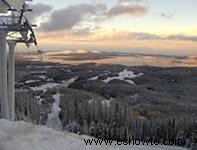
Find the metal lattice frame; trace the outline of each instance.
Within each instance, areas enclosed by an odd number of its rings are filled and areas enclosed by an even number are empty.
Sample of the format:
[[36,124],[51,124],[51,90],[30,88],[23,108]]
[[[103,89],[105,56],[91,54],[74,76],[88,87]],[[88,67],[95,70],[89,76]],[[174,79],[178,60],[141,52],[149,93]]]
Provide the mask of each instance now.
[[[37,47],[37,43],[36,38],[34,32],[32,28],[35,25],[31,25],[27,18],[24,15],[24,13],[32,10],[26,9],[26,4],[24,3],[21,9],[17,10],[11,6],[10,7],[6,0],[1,0],[6,6],[7,9],[8,7],[8,14],[0,16],[0,102],[1,106],[0,113],[0,117],[5,119],[14,120],[15,116],[14,112],[15,108],[15,93],[14,89],[15,73],[15,48],[17,43],[24,43],[29,47],[32,43],[36,45]],[[6,48],[6,39],[8,44],[9,48],[8,58],[7,59]],[[18,3],[15,0],[14,3]]]
[[3,31],[8,33],[7,38],[9,40],[13,40],[17,42],[18,43],[24,43],[29,47],[31,43],[34,43],[37,47],[37,43],[35,35],[33,31],[32,27],[35,27],[35,25],[31,25],[28,20],[25,16],[17,16],[13,15],[9,16],[2,15],[4,16],[0,16],[0,31],[4,32]]

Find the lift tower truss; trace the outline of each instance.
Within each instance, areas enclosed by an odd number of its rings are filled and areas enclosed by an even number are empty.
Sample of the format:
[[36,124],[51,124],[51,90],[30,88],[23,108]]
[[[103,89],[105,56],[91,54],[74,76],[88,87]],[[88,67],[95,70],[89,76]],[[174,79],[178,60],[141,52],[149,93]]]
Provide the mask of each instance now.
[[[15,108],[15,89],[14,91],[15,85],[15,48],[17,43],[24,43],[29,47],[32,43],[36,45],[37,46],[36,38],[33,30],[32,27],[36,26],[31,24],[30,23],[27,17],[25,17],[25,13],[31,11],[28,7],[27,1],[32,1],[30,0],[0,0],[0,106],[1,104],[0,111],[0,118],[4,118],[10,120],[14,120],[15,114],[14,116]],[[7,56],[6,43],[8,43],[9,51]]]

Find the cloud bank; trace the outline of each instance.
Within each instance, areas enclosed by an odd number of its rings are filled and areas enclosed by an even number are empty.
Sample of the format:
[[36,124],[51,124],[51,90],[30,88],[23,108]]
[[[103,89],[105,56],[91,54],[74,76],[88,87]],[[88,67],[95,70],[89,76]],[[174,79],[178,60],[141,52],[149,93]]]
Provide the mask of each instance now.
[[192,36],[181,34],[173,34],[164,36],[155,34],[148,33],[142,32],[129,32],[125,31],[127,32],[120,32],[112,33],[111,35],[107,35],[100,38],[103,40],[117,40],[115,39],[120,40],[120,39],[122,40],[126,40],[126,41],[130,40],[145,41],[151,40],[156,41],[160,41],[158,40],[162,41],[166,40],[173,41],[188,41],[197,42],[197,36]]
[[137,3],[130,3],[126,5],[122,4],[118,4],[109,9],[107,7],[105,4],[95,4],[97,5],[89,4],[80,4],[69,6],[63,9],[55,10],[51,15],[49,21],[45,22],[41,24],[41,30],[47,32],[51,32],[63,30],[67,29],[67,30],[71,29],[76,25],[84,21],[90,21],[88,22],[99,20],[106,20],[110,18],[122,15],[137,16],[141,16],[145,15],[148,11],[148,9],[145,5]]
[[75,5],[69,6],[64,9],[55,10],[51,15],[49,21],[41,24],[41,30],[46,31],[57,31],[66,29],[70,29],[74,26],[83,21],[94,17],[99,15],[101,13],[106,9],[105,5],[99,4],[95,5],[87,4],[77,4],[79,5]]

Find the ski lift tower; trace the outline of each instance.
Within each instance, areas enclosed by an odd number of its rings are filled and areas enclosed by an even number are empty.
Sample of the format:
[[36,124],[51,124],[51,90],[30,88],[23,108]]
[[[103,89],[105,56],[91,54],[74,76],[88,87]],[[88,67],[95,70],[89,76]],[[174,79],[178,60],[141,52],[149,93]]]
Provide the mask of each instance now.
[[[36,38],[34,32],[32,28],[33,27],[25,16],[25,12],[31,11],[28,7],[27,3],[25,2],[32,0],[0,0],[0,106],[1,104],[0,111],[0,118],[3,118],[9,120],[14,120],[15,104],[15,83],[14,85],[15,79],[15,48],[17,43],[25,43],[28,47],[33,43],[37,46]],[[9,49],[8,55],[7,56],[6,43],[8,43]]]

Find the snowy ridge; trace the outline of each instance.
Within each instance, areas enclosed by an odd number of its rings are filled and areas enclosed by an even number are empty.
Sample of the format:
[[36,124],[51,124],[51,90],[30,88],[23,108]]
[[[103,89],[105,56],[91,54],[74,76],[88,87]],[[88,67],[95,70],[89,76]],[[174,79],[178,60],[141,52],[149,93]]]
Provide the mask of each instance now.
[[98,146],[94,144],[90,146],[86,146],[84,139],[93,139],[90,137],[86,136],[82,136],[66,133],[55,131],[46,127],[42,126],[37,126],[30,123],[20,122],[11,122],[4,120],[0,120],[0,150],[186,150],[183,148],[178,147],[158,146],[114,146],[116,145],[111,146],[101,145],[103,146]]

